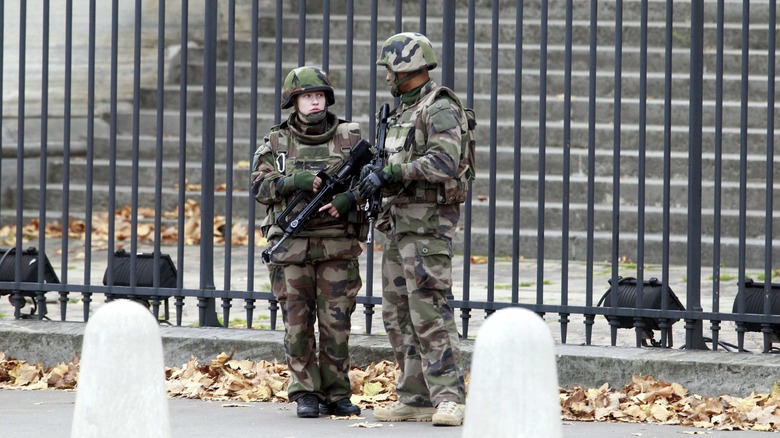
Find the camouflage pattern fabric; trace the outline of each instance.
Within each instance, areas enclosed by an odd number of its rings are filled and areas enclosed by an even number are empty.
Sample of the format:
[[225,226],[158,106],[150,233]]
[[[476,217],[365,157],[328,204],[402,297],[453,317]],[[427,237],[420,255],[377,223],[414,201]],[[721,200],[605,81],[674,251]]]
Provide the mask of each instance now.
[[[288,387],[288,396],[292,402],[304,394],[312,393],[322,401],[331,402],[350,397],[352,393],[349,377],[350,361],[348,343],[351,326],[351,316],[356,306],[355,298],[362,285],[357,258],[362,251],[357,242],[335,259],[302,264],[271,264],[270,273],[273,292],[279,301],[285,327],[285,343],[286,358],[291,378]],[[325,248],[339,243],[329,239],[294,239],[305,240],[312,253],[326,254]],[[315,322],[319,336],[315,336]]]
[[453,310],[447,302],[446,295],[452,285],[451,270],[451,241],[446,239],[426,238],[416,234],[408,234],[391,238],[386,244],[382,262],[383,304],[382,309],[384,325],[401,371],[396,388],[401,402],[418,407],[435,406],[444,401],[465,403],[465,384],[462,367],[458,333],[456,327]]
[[[355,298],[361,286],[358,258],[362,252],[358,228],[363,218],[355,204],[350,213],[336,219],[323,212],[308,222],[305,229],[296,237],[288,239],[272,257],[269,269],[272,290],[281,307],[285,329],[286,358],[291,376],[287,395],[293,401],[308,393],[315,394],[323,402],[333,402],[352,395],[348,373],[350,366],[348,347],[351,316],[355,309]],[[297,172],[333,171],[347,159],[351,147],[361,138],[358,124],[341,122],[329,112],[324,122],[327,127],[313,134],[298,126],[295,112],[284,124],[273,128],[255,154],[252,170],[252,189],[257,201],[267,206],[267,215],[261,227],[271,245],[283,234],[275,220],[297,194],[298,190],[276,182]],[[298,208],[303,209],[307,202],[301,202]]]
[[379,59],[376,64],[385,66],[394,72],[412,72],[420,70],[424,68],[433,69],[437,66],[435,52],[429,39],[421,33],[405,32],[394,35],[386,40],[383,46]]
[[443,96],[435,110],[419,105],[437,86],[432,80],[422,88],[418,101],[411,105],[400,104],[389,122],[386,146],[388,153],[388,163],[401,163],[403,181],[385,188],[387,208],[376,227],[387,236],[382,263],[383,301],[383,318],[388,337],[402,372],[396,389],[402,402],[415,406],[435,406],[443,401],[465,403],[465,390],[458,336],[452,309],[445,298],[452,285],[452,240],[460,215],[460,204],[441,204],[437,202],[441,183],[455,177],[460,153],[460,110],[455,103]]

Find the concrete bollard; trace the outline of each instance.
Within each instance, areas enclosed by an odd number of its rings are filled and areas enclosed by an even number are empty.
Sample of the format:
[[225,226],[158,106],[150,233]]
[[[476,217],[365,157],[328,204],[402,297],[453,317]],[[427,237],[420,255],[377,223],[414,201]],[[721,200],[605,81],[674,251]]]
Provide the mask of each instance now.
[[82,348],[82,354],[71,434],[71,438],[124,437],[167,438],[171,436],[167,393],[164,370],[162,343],[158,323],[150,312],[138,303],[126,300],[115,300],[101,307],[90,319],[86,326]]
[[558,388],[557,369],[552,335],[542,318],[530,310],[519,308],[505,308],[491,315],[481,327],[475,343],[471,367],[471,376],[464,423],[463,437],[470,438],[484,437],[499,438],[506,437],[559,438],[563,436]]

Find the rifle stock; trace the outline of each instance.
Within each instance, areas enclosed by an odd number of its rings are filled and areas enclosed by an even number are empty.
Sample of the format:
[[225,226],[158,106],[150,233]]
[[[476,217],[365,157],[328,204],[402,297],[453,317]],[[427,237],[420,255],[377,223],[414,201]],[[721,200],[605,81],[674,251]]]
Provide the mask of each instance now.
[[262,258],[265,263],[270,262],[271,256],[288,238],[296,236],[304,229],[306,224],[318,211],[320,207],[328,202],[337,194],[349,188],[351,179],[360,172],[361,168],[371,160],[372,156],[369,143],[362,139],[351,149],[349,159],[340,166],[332,176],[321,170],[317,175],[323,182],[318,192],[304,208],[291,220],[287,220],[299,203],[305,201],[308,193],[302,191],[297,194],[277,219],[277,224],[283,231],[283,236],[270,248],[263,251]]
[[[378,120],[376,152],[371,162],[372,167],[377,168],[384,168],[386,164],[385,144],[388,126],[387,121],[389,114],[389,104],[386,103],[381,106],[379,113]],[[366,243],[373,243],[373,234],[374,224],[382,208],[382,191],[378,189],[366,202],[364,209],[367,213],[369,225]]]

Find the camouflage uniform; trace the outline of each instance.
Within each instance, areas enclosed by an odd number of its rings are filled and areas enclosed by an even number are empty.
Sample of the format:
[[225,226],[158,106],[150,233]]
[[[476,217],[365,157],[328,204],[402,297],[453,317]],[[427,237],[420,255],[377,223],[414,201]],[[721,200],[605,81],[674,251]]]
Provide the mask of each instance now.
[[[281,306],[285,328],[285,348],[291,377],[288,390],[290,400],[295,401],[303,395],[313,394],[324,404],[350,397],[352,393],[348,373],[350,366],[348,343],[351,316],[356,306],[355,298],[362,285],[359,270],[358,258],[362,251],[360,240],[365,231],[363,214],[353,202],[349,210],[337,219],[324,212],[316,214],[298,235],[285,241],[272,256],[269,267],[272,289]],[[349,156],[350,148],[361,138],[358,124],[345,121],[328,112],[319,130],[313,131],[299,120],[297,112],[293,112],[287,121],[273,128],[255,154],[252,170],[252,187],[257,201],[267,206],[267,215],[260,227],[272,246],[284,233],[276,223],[278,216],[300,191],[292,185],[292,176],[299,172],[335,171]],[[292,106],[296,94],[312,91],[312,87],[302,90],[286,82],[283,109]],[[328,104],[332,104],[333,92],[327,93]],[[302,210],[307,202],[301,202],[295,212]],[[321,70],[307,67],[310,74],[312,70],[325,74]],[[315,320],[319,334],[319,340],[315,336]]]
[[[382,260],[383,298],[383,320],[401,372],[396,389],[401,402],[411,406],[435,406],[444,401],[465,403],[465,384],[462,369],[458,335],[453,312],[446,297],[452,286],[452,240],[460,215],[460,204],[448,201],[444,188],[453,180],[458,168],[461,139],[461,104],[443,95],[428,106],[425,98],[439,89],[431,79],[419,91],[419,97],[412,103],[403,103],[391,112],[385,146],[389,165],[396,174],[392,182],[383,189],[383,205],[389,206],[377,222],[377,228],[387,236]],[[394,73],[435,67],[435,57],[429,44],[417,44],[421,35],[404,33],[389,39],[377,64],[389,66]],[[432,53],[416,55],[428,65],[415,64],[415,50],[428,50]]]

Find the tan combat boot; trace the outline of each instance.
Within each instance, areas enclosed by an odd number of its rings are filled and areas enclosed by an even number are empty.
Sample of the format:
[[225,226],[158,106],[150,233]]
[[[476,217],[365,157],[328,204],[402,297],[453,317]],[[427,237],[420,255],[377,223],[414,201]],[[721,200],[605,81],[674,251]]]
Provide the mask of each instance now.
[[410,421],[426,422],[430,422],[434,413],[436,412],[436,409],[432,407],[416,407],[405,404],[399,401],[397,401],[386,407],[379,407],[374,410],[374,419],[381,421],[387,421],[394,422],[412,420]]
[[432,422],[434,426],[460,426],[463,422],[465,410],[465,405],[449,401],[443,401],[437,407],[436,412],[432,417]]

